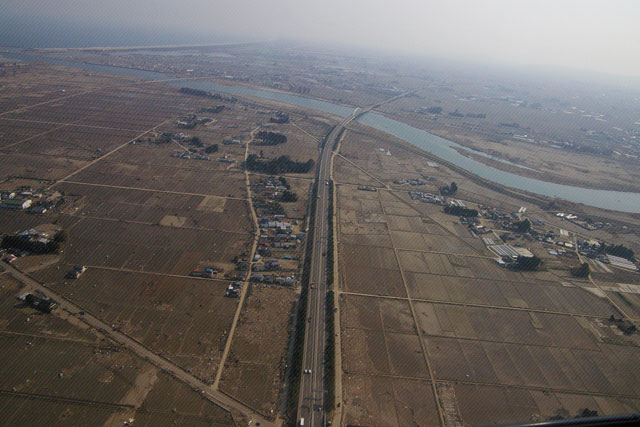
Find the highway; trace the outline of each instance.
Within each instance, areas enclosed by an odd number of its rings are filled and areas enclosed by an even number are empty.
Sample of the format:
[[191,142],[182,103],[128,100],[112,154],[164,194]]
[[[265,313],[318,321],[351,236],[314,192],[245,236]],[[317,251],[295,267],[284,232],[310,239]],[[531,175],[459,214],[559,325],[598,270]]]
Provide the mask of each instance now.
[[305,346],[303,356],[303,372],[310,369],[312,373],[304,373],[301,378],[298,409],[298,419],[304,418],[305,425],[320,426],[324,425],[324,359],[325,337],[325,300],[327,291],[326,280],[326,257],[327,245],[328,223],[329,193],[326,183],[329,179],[330,158],[333,145],[342,128],[354,118],[352,114],[335,127],[326,139],[318,164],[318,187],[316,205],[312,254],[311,256],[310,287],[308,291],[308,300],[307,315],[309,319],[305,334]]
[[328,238],[329,194],[329,187],[327,183],[330,179],[330,161],[333,145],[344,127],[361,115],[381,105],[405,96],[413,92],[407,92],[367,108],[356,108],[353,114],[343,119],[330,133],[327,137],[318,161],[318,187],[315,213],[313,243],[311,258],[310,287],[308,291],[307,322],[302,366],[303,372],[300,384],[298,407],[298,425],[303,418],[305,426],[324,426],[326,422],[324,410],[324,360],[326,320],[325,305],[328,288],[326,282],[326,258]]

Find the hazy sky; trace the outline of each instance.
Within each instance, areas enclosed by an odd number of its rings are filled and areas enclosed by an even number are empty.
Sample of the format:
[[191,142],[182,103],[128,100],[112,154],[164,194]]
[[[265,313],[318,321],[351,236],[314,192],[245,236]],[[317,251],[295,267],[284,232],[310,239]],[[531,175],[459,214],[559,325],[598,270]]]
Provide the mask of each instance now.
[[[199,36],[193,42],[201,42],[209,36],[213,42],[222,34],[242,39],[264,39],[287,38],[343,43],[349,45],[472,60],[485,60],[521,65],[531,64],[556,65],[601,71],[617,74],[640,76],[640,0],[613,0],[603,1],[581,0],[344,0],[85,0],[2,0],[0,6],[0,27],[8,25],[10,20],[23,22],[34,19],[40,32],[46,31],[46,23],[60,23],[87,28],[87,24],[123,28],[151,29],[160,36],[188,31]],[[28,27],[21,24],[20,31],[27,31]]]

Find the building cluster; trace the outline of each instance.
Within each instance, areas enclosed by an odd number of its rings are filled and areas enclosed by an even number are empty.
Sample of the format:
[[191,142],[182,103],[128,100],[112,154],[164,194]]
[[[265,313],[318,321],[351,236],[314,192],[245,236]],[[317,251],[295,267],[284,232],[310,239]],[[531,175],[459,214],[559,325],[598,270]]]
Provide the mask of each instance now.
[[595,259],[603,263],[613,265],[613,266],[633,271],[640,271],[640,267],[630,260],[625,258],[607,253],[604,249],[605,247],[605,243],[594,239],[588,240],[578,240],[577,244],[577,248],[580,253],[588,258]]
[[[295,276],[289,269],[282,265],[282,260],[292,260],[299,261],[300,257],[295,253],[299,248],[305,233],[295,232],[299,225],[298,220],[287,220],[284,209],[280,203],[283,194],[290,188],[285,178],[268,177],[259,180],[252,184],[253,204],[258,218],[259,234],[256,252],[251,265],[252,275],[248,278],[251,282],[292,286],[297,282]],[[240,280],[245,280],[249,266],[249,262],[242,260],[236,264]]]
[[436,195],[430,193],[418,191],[410,191],[409,194],[412,200],[419,200],[426,203],[430,203],[434,204],[443,205],[446,203],[446,196]]
[[278,111],[268,120],[272,123],[287,123],[291,120],[288,114],[283,112]]
[[189,275],[193,277],[208,278],[213,278],[215,273],[216,275],[218,272],[214,267],[210,266],[202,268],[201,268],[191,271]]
[[21,187],[15,190],[4,190],[0,191],[0,208],[14,210],[26,211],[30,213],[41,214],[45,213],[55,207],[62,199],[62,194],[56,191],[52,192],[47,191],[43,192],[34,190],[29,187]]
[[241,145],[241,141],[238,139],[223,139],[222,143],[224,144],[222,145]]
[[559,212],[555,215],[558,217],[571,222],[589,231],[601,229],[606,225],[602,222],[594,222],[587,220],[580,219],[577,215],[566,213]]
[[[273,178],[269,177],[269,178],[262,179],[252,185],[252,190],[257,196],[254,202],[262,202],[275,201],[280,199],[285,191],[289,190],[289,186],[285,178]],[[259,206],[257,209],[261,209]]]
[[198,124],[205,124],[213,121],[213,118],[207,117],[198,118],[195,114],[191,114],[180,119],[174,122],[175,125],[180,128],[189,129],[195,128]]
[[207,161],[211,160],[210,156],[208,156],[204,154],[196,152],[192,152],[191,150],[178,150],[180,151],[175,151],[171,153],[171,157],[174,157],[184,159],[206,160]]
[[45,244],[49,243],[53,239],[48,233],[39,231],[35,229],[31,228],[31,229],[24,230],[15,234],[20,237],[26,241],[33,242],[39,242]]
[[236,280],[228,286],[226,291],[225,293],[225,297],[232,298],[236,298],[240,296],[241,290],[243,285],[243,281],[239,280]]
[[18,296],[18,300],[31,307],[39,311],[46,313],[50,313],[58,307],[58,303],[52,299],[42,296],[29,293],[25,293],[25,294]]

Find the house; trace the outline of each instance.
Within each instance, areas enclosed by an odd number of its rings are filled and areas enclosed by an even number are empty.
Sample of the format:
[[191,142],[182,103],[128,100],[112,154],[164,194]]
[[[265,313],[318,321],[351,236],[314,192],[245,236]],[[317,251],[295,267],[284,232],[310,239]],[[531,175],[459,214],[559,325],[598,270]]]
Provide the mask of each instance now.
[[43,214],[47,212],[48,211],[47,207],[42,205],[37,205],[39,206],[34,206],[29,209],[29,213],[39,214]]
[[0,198],[3,200],[8,199],[15,198],[16,193],[12,191],[8,190],[3,190],[1,191],[0,192]]
[[263,282],[264,280],[264,275],[262,274],[252,274],[250,278],[250,281],[255,282]]
[[8,209],[21,210],[29,208],[32,204],[32,201],[29,199],[25,199],[10,198],[6,199],[3,199],[0,207]]
[[270,260],[265,262],[265,268],[268,270],[275,270],[280,269],[280,262],[277,260]]
[[83,265],[75,265],[72,270],[69,271],[65,276],[65,278],[73,279],[77,279],[85,270],[86,272],[86,267]]
[[25,303],[38,310],[47,313],[49,313],[56,309],[58,306],[57,302],[49,298],[45,298],[41,297],[31,294],[27,294],[24,299]]

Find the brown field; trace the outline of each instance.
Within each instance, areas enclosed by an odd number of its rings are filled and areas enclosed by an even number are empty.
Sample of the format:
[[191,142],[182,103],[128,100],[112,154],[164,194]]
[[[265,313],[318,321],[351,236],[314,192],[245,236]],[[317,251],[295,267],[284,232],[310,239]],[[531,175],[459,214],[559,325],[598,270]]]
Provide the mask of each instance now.
[[121,186],[128,188],[139,188],[206,195],[212,195],[242,198],[246,197],[246,192],[244,186],[244,180],[241,174],[216,170],[206,171],[168,166],[133,165],[124,163],[109,163],[103,162],[86,169],[73,177],[72,181],[93,184]]
[[[253,234],[243,170],[244,145],[222,145],[226,137],[246,141],[257,126],[285,133],[290,141],[280,147],[251,147],[274,156],[286,154],[299,161],[318,157],[318,142],[328,130],[327,118],[294,114],[289,125],[268,125],[272,110],[246,101],[230,102],[180,95],[177,88],[155,83],[134,84],[134,80],[93,77],[79,80],[77,88],[60,85],[61,93],[37,79],[6,84],[0,108],[0,150],[3,159],[2,188],[12,189],[23,183],[38,187],[50,186],[65,195],[62,206],[41,216],[3,210],[0,232],[13,233],[51,222],[68,234],[60,256],[24,257],[15,264],[66,298],[207,383],[214,381],[239,301],[223,297],[235,268],[232,258],[248,252]],[[228,393],[271,418],[279,410],[291,307],[296,297],[295,289],[256,288],[243,311],[221,385]],[[183,405],[180,400],[192,392],[178,389],[175,382],[156,375],[133,407],[113,405],[91,411],[81,411],[75,406],[69,419],[119,425],[130,416],[141,426],[174,422],[185,425],[230,424],[229,416],[198,397]],[[205,145],[218,144],[219,150],[207,161],[172,158],[170,153],[183,149],[176,144],[154,144],[147,139],[155,134],[149,133],[132,143],[137,136],[152,129],[156,132],[183,133],[200,138]],[[27,324],[22,316],[1,321],[5,330],[14,324],[36,331],[45,338],[58,326],[55,316],[34,315]],[[200,117],[211,115],[199,109],[223,103],[226,107],[209,124],[181,130],[172,120],[193,112]],[[305,218],[310,180],[289,179],[300,200],[285,206],[291,218]],[[71,334],[60,346],[43,350],[65,354],[64,370],[77,369],[91,354],[94,342],[82,345],[90,351],[77,357],[68,344]],[[95,389],[104,402],[116,402],[130,395],[131,390],[123,385],[117,395],[112,386]],[[224,270],[212,280],[186,277],[193,269],[211,265]],[[89,268],[77,281],[63,278],[75,263]],[[18,358],[5,365],[22,375],[34,361],[22,364]],[[26,408],[36,391],[9,397]],[[3,348],[21,347],[22,336],[0,335],[0,339],[11,340]],[[77,393],[92,387],[91,372],[77,371],[90,379]],[[262,340],[265,322],[273,326],[267,341]],[[41,95],[28,99],[23,91],[41,91]],[[237,163],[217,162],[224,155]],[[297,270],[297,264],[292,260],[283,264]],[[57,369],[44,367],[53,376]],[[100,87],[105,82],[119,87]],[[39,71],[48,76],[47,66]]]
[[241,315],[220,384],[221,390],[271,418],[278,412],[281,395],[290,320],[290,315],[297,296],[295,289],[252,284]]
[[[411,178],[419,171],[419,161],[396,147],[389,150],[400,161],[393,165],[377,147],[386,147],[379,136],[347,132],[343,145],[345,156],[395,189],[362,192],[349,185],[338,185],[338,199],[341,330],[344,409],[342,423],[376,425],[403,425],[397,402],[396,380],[422,386],[421,400],[404,403],[403,408],[416,411],[434,402],[430,380],[436,381],[439,406],[432,409],[432,423],[426,416],[416,424],[435,425],[440,410],[446,425],[467,425],[548,419],[553,416],[573,417],[586,408],[605,414],[636,412],[640,404],[639,370],[631,366],[640,355],[640,335],[624,335],[608,319],[610,315],[622,316],[599,289],[588,281],[571,278],[566,262],[549,256],[542,244],[526,243],[548,260],[548,268],[538,272],[515,272],[498,267],[493,260],[494,255],[453,216],[444,214],[441,207],[410,200],[405,188],[392,184],[391,180]],[[637,315],[640,304],[634,292],[620,291],[617,284],[599,282],[607,287],[606,294],[621,308]],[[338,165],[335,170],[337,182],[355,182],[363,172],[348,171]],[[463,189],[467,182],[455,176],[440,175],[445,183],[455,179]],[[617,280],[633,284],[633,278],[614,273]],[[614,274],[597,273],[611,280]],[[380,222],[368,223],[364,218],[373,218]]]
[[226,231],[169,227],[157,225],[149,225],[94,218],[83,218],[69,232],[69,240],[61,261],[64,266],[80,264],[138,271],[187,275],[202,262],[219,265],[229,272],[232,268],[231,259],[244,251],[251,237],[246,231],[241,233]]
[[89,312],[115,326],[157,352],[161,353],[185,369],[191,369],[193,374],[206,381],[214,377],[237,304],[237,300],[224,298],[224,293],[228,285],[226,281],[116,271],[90,267],[78,280],[64,280],[65,269],[59,269],[55,266],[33,274],[38,278],[51,284],[52,289],[72,300]]
[[184,218],[183,222],[172,225],[176,227],[224,230],[239,233],[250,233],[247,204],[244,200],[227,199],[215,196],[204,196],[125,189],[119,188],[90,186],[77,184],[64,183],[57,186],[58,190],[70,195],[83,197],[66,210],[76,216],[86,216],[113,219],[124,221],[139,222],[150,225],[161,224],[165,217],[170,216]]
[[77,321],[72,324],[66,314],[60,311],[47,315],[21,305],[13,298],[20,293],[21,284],[4,274],[0,274],[0,390],[0,404],[4,422],[19,425],[32,423],[37,412],[39,420],[49,421],[53,424],[94,425],[120,425],[129,418],[164,420],[172,418],[185,425],[208,424],[230,424],[231,420],[228,413],[205,401],[193,391],[160,372],[154,367]]
[[72,159],[77,160],[90,160],[98,156],[101,151],[108,152],[134,137],[141,132],[115,129],[106,129],[90,127],[80,127],[69,126],[50,131],[46,134],[12,146],[6,149],[9,154],[19,153],[29,155],[38,155]]
[[383,426],[430,425],[438,425],[438,417],[429,382],[422,380],[405,379],[353,374],[348,374],[344,376],[345,384],[345,421],[351,425],[378,425]]

